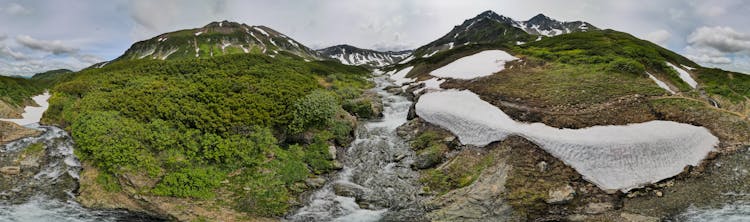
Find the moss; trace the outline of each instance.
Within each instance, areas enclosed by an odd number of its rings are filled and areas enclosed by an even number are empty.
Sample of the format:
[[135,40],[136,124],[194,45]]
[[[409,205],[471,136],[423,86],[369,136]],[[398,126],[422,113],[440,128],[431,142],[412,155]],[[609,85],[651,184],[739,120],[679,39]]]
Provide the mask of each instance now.
[[122,190],[121,186],[120,185],[115,176],[111,175],[112,174],[102,173],[100,172],[96,177],[96,183],[98,183],[105,191],[110,192],[118,192]]
[[22,151],[21,155],[24,156],[37,156],[41,154],[44,150],[44,143],[35,143],[28,146]]

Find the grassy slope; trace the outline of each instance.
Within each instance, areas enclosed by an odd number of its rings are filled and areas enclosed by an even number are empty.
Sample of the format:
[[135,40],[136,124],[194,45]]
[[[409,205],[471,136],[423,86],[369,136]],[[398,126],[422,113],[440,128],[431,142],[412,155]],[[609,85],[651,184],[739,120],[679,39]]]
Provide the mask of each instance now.
[[[354,99],[365,89],[370,87],[365,69],[328,62],[304,62],[300,59],[284,56],[271,57],[247,54],[240,54],[205,59],[158,61],[154,60],[120,61],[108,65],[101,69],[88,69],[75,74],[72,79],[57,86],[44,122],[60,125],[69,129],[78,145],[77,154],[83,161],[96,167],[100,173],[96,178],[98,185],[112,192],[126,191],[131,194],[188,198],[206,201],[253,215],[274,216],[283,214],[292,205],[297,194],[307,189],[302,181],[311,176],[329,171],[333,165],[327,154],[329,144],[346,141],[353,127],[339,104]],[[122,189],[129,176],[139,175],[146,185],[135,185],[136,191]],[[330,110],[335,113],[306,112],[305,107],[294,106],[301,101]],[[314,136],[309,140],[297,140],[302,133]],[[304,122],[313,118],[320,122]],[[322,79],[326,87],[318,82]]]

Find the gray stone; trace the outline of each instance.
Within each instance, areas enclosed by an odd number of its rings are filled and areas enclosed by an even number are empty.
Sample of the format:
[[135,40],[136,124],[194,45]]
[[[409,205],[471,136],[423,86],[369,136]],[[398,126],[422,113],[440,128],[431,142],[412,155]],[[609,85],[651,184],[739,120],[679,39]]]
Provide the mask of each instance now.
[[364,195],[364,191],[362,187],[356,184],[345,182],[337,182],[333,184],[333,189],[335,194],[341,196],[348,197],[352,197],[356,199],[360,198]]
[[585,208],[584,210],[586,214],[600,214],[611,210],[615,207],[610,203],[589,203]]
[[337,150],[335,146],[329,146],[328,149],[329,157],[332,161],[333,160],[337,158]]
[[8,166],[0,168],[0,173],[7,175],[15,175],[20,174],[20,167],[18,166]]
[[323,186],[325,184],[326,180],[324,178],[318,177],[314,177],[316,178],[309,178],[305,180],[305,183],[309,186],[315,188],[319,188]]
[[620,216],[621,217],[627,221],[630,222],[656,222],[660,221],[659,218],[646,216],[636,214],[626,213],[621,213]]
[[550,190],[549,191],[549,196],[546,202],[550,204],[562,204],[566,203],[570,201],[574,198],[575,192],[575,190],[569,185],[565,185],[565,186]]

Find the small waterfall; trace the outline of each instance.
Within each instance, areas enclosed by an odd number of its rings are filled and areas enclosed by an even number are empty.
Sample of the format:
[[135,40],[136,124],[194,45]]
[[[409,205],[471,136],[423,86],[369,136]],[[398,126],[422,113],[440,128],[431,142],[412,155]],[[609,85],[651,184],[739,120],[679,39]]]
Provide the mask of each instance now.
[[[72,222],[85,221],[153,221],[154,219],[143,215],[117,210],[93,210],[82,207],[75,200],[75,193],[78,188],[78,182],[79,174],[82,168],[80,163],[73,153],[74,144],[72,138],[63,130],[55,127],[34,124],[26,126],[44,131],[41,135],[18,140],[0,147],[0,166],[20,165],[21,173],[17,175],[4,176],[0,184],[0,221],[68,221]],[[33,144],[41,144],[43,148],[43,154],[32,157],[27,157],[22,153]]]
[[320,189],[311,195],[307,205],[285,219],[292,221],[420,221],[424,213],[419,203],[421,198],[418,194],[421,188],[418,182],[418,173],[410,168],[414,154],[407,143],[396,134],[396,128],[405,123],[409,108],[412,104],[407,98],[384,91],[384,87],[392,85],[387,76],[377,76],[374,81],[378,84],[374,90],[382,97],[384,106],[384,118],[365,123],[357,129],[356,140],[346,149],[345,153],[339,155],[339,159],[344,165],[343,169],[339,172]]

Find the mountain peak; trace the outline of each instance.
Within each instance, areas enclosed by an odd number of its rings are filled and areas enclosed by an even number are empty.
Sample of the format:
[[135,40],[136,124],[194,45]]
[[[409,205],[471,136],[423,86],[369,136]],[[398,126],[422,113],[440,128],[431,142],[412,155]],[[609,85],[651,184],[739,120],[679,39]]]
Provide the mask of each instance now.
[[236,22],[228,21],[226,20],[222,20],[224,21],[212,22],[202,27],[205,28],[238,28],[246,25]]
[[531,18],[528,22],[545,21],[555,21],[555,20],[541,13],[539,13],[539,14]]

